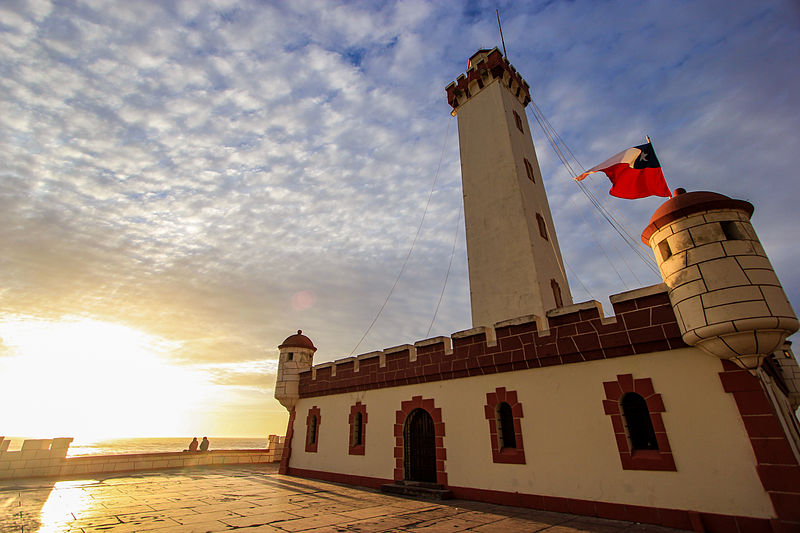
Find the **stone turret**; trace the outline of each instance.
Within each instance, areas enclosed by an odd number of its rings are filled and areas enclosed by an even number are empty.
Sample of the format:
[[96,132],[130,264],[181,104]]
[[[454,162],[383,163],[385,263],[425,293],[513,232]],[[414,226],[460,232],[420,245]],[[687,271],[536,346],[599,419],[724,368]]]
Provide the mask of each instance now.
[[674,196],[658,208],[642,235],[642,240],[653,249],[662,277],[669,289],[669,295],[684,341],[722,359],[728,359],[751,371],[757,369],[764,357],[778,349],[789,335],[798,330],[798,320],[750,222],[754,208],[751,203],[711,192],[687,192],[677,188]]
[[290,336],[284,340],[282,344],[278,346],[280,352],[278,366],[278,370],[274,396],[287,410],[292,411],[299,397],[298,387],[299,381],[299,373],[310,369],[313,363],[313,356],[317,349],[309,338],[302,334],[302,330],[298,330],[296,334]]

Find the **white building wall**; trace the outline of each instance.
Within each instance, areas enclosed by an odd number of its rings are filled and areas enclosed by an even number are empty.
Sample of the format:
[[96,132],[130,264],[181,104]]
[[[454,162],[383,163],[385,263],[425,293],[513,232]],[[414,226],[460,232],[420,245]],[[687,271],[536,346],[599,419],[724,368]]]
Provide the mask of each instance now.
[[[434,399],[445,424],[446,469],[449,486],[485,489],[608,502],[768,518],[774,516],[772,505],[756,473],[754,455],[733,397],[723,391],[718,374],[722,369],[719,360],[693,347],[676,350],[415,385],[302,399],[298,403],[290,467],[386,479],[393,478],[396,410],[414,395]],[[676,472],[623,470],[609,416],[603,412],[604,381],[616,381],[617,374],[633,374],[633,378],[651,378],[656,393],[661,394],[666,410],[662,415],[677,468]],[[500,387],[516,391],[524,411],[522,426],[526,465],[492,463],[489,425],[483,412],[487,394]],[[348,456],[350,407],[358,400],[366,404],[368,416],[365,456]],[[313,405],[322,409],[318,453],[305,453],[306,415]]]

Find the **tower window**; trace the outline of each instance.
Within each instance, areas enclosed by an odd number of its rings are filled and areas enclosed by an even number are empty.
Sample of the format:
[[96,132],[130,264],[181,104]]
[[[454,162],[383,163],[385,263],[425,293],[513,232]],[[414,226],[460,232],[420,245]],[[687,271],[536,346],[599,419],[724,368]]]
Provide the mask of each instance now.
[[724,235],[727,240],[744,240],[748,239],[748,237],[737,222],[733,221],[724,221],[720,223]]
[[288,352],[287,355],[287,361],[292,361],[293,359],[293,352]]
[[658,245],[658,249],[661,256],[661,262],[666,261],[672,254],[671,249],[667,240],[668,239],[663,239]]
[[541,214],[537,213],[536,216],[537,221],[539,230],[541,237],[545,239],[545,240],[549,240],[548,237],[546,225],[544,220]]
[[367,420],[368,418],[365,405],[358,401],[356,404],[351,406],[349,418],[350,432],[350,436],[348,446],[350,455],[365,455],[365,437]]
[[314,453],[317,452],[319,436],[319,427],[321,424],[321,418],[320,409],[316,406],[315,406],[308,410],[308,415],[306,421],[307,427],[305,451]]
[[500,402],[496,408],[498,428],[498,436],[500,440],[499,445],[501,449],[510,448],[516,448],[516,443],[513,420],[512,410],[509,404],[505,402]]
[[631,444],[632,450],[658,450],[658,446],[654,429],[646,402],[642,396],[634,392],[629,392],[622,397],[621,406]]
[[514,121],[515,119],[516,126],[520,131],[524,133],[524,131],[522,121],[520,115],[515,111],[513,111]]
[[551,287],[553,294],[556,307],[557,308],[563,307],[563,301],[562,296],[559,285],[555,279],[551,279]]
[[535,183],[536,182],[534,172],[532,166],[530,162],[527,158],[524,158],[524,163],[528,179]]

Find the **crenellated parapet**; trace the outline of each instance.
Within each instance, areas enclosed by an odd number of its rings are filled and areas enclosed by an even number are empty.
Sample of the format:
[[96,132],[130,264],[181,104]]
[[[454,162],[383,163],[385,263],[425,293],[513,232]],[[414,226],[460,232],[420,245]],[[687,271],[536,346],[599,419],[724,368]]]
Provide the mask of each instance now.
[[0,479],[38,477],[57,475],[65,461],[68,450],[73,438],[35,439],[24,439],[21,449],[16,451],[8,451],[10,441],[0,436]]
[[455,81],[450,83],[445,89],[448,97],[448,102],[455,110],[483,88],[491,81],[498,78],[507,85],[510,90],[524,107],[531,101],[529,85],[496,47],[490,50],[480,50],[470,58],[469,67],[465,74],[461,74]]
[[483,326],[455,333],[450,337],[437,337],[314,366],[299,375],[299,394],[300,398],[413,384],[542,367],[634,355],[685,347],[665,286],[660,284],[611,296],[615,316],[605,318],[600,302],[590,301],[551,310],[543,318],[531,315],[500,322],[491,327]]

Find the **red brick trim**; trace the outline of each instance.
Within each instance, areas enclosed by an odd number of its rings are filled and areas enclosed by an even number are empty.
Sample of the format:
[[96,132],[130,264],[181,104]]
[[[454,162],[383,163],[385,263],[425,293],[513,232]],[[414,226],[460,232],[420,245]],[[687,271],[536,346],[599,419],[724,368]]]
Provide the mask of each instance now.
[[[529,508],[587,516],[652,524],[679,529],[720,533],[774,533],[770,519],[699,512],[691,510],[651,507],[522,493],[464,487],[448,486],[454,496],[459,499],[485,502],[509,506]],[[321,471],[291,468],[289,474],[300,477],[368,487],[375,489],[393,480]]]
[[[367,416],[366,406],[359,401],[355,405],[351,406],[350,414],[348,419],[350,429],[349,433],[348,448],[350,455],[365,455],[365,449]],[[357,413],[361,413],[361,445],[354,445],[354,426],[355,418]]]
[[[642,470],[677,471],[667,436],[661,413],[665,411],[664,404],[660,394],[656,394],[650,378],[634,379],[631,374],[617,375],[617,380],[603,383],[606,396],[603,405],[605,413],[610,416],[623,469],[628,470]],[[621,399],[627,393],[636,393],[643,397],[646,401],[658,444],[658,450],[631,450],[629,438],[625,428],[625,423],[621,408]]]
[[[318,406],[314,406],[309,409],[306,421],[307,430],[306,434],[305,451],[311,453],[316,453],[318,449],[321,421],[321,412]],[[312,421],[316,417],[316,422],[314,434],[314,441],[310,443],[310,429]]]
[[414,396],[411,400],[401,402],[401,409],[396,412],[396,420],[394,426],[394,435],[396,440],[394,450],[394,455],[396,462],[393,475],[396,481],[404,480],[404,437],[403,432],[407,416],[415,409],[420,408],[425,410],[432,417],[434,424],[436,451],[436,471],[437,483],[447,486],[447,474],[445,470],[446,450],[444,445],[445,425],[442,419],[441,409],[436,407],[433,399],[422,399],[422,396]]
[[292,443],[294,431],[293,427],[296,413],[294,407],[290,411],[289,417],[282,455],[279,468],[279,474],[287,474],[289,471],[289,463],[291,455]]
[[536,322],[531,322],[495,328],[497,344],[489,347],[483,333],[452,339],[452,353],[446,353],[444,342],[418,346],[416,350],[416,360],[412,362],[408,350],[359,359],[358,372],[352,361],[337,364],[335,376],[330,365],[316,369],[316,379],[309,370],[300,373],[299,393],[302,398],[434,382],[478,375],[484,375],[642,354],[685,347],[666,291],[613,303],[617,321],[606,320],[595,306],[548,318],[549,331],[538,331]]
[[722,360],[723,371],[719,375],[724,391],[733,395],[749,438],[756,460],[756,466],[762,485],[770,497],[778,518],[777,522],[785,531],[800,531],[800,467],[771,403],[757,378],[730,361]]
[[[518,402],[516,391],[507,391],[503,386],[491,393],[486,393],[487,403],[484,407],[485,411],[485,416],[489,423],[491,449],[494,463],[518,464],[525,464],[525,458],[521,427],[521,421],[523,414],[522,404]],[[516,444],[515,448],[501,448],[498,432],[497,413],[497,405],[504,402],[511,406]]]
[[289,469],[289,475],[310,479],[316,479],[330,482],[347,484],[350,485],[368,487],[374,489],[380,489],[381,485],[393,483],[392,479],[379,478],[349,474],[295,468],[293,467]]

